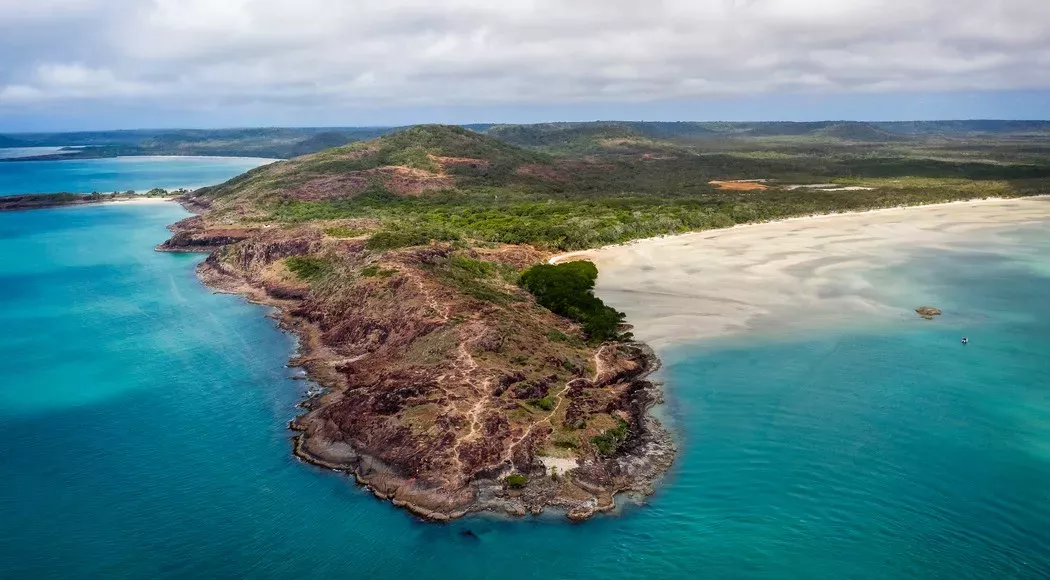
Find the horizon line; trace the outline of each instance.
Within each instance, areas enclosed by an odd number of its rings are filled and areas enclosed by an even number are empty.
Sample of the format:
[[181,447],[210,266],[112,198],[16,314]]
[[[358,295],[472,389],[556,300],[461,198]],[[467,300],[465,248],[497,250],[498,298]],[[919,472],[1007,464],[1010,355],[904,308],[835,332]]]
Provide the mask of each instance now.
[[622,119],[570,120],[546,121],[523,123],[478,121],[467,123],[452,123],[424,122],[384,125],[251,125],[206,127],[196,126],[146,127],[111,129],[88,129],[41,131],[0,131],[0,135],[50,135],[57,134],[138,132],[145,131],[217,131],[263,129],[394,129],[428,125],[439,125],[465,127],[474,125],[535,126],[541,125],[617,123],[664,124],[682,123],[687,124],[750,124],[757,123],[770,124],[797,125],[829,123],[888,124],[977,122],[1022,123],[1050,123],[1050,119],[1016,119],[975,117],[970,118],[891,120],[863,119],[830,119],[807,121],[773,120],[685,120],[665,121]]

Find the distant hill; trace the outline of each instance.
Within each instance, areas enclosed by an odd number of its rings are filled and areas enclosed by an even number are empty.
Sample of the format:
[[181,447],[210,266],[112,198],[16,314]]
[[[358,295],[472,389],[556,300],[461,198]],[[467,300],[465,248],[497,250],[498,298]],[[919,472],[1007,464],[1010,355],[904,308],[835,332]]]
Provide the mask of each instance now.
[[515,180],[514,171],[525,164],[549,164],[549,157],[489,136],[457,126],[421,125],[402,130],[373,140],[357,142],[256,169],[219,186],[200,190],[199,195],[215,198],[265,200],[275,196],[303,201],[349,198],[367,194],[409,197],[451,189],[464,184],[500,185]]
[[870,123],[875,127],[892,133],[916,136],[935,136],[939,135],[960,136],[982,134],[1003,136],[1010,135],[1045,135],[1050,136],[1050,121],[998,120],[956,120],[954,121],[926,121],[884,122]]
[[[906,138],[904,133],[894,133],[869,123],[855,122],[744,122],[738,123],[716,122],[629,122],[601,121],[585,123],[558,123],[527,125],[496,125],[486,129],[485,133],[521,146],[571,153],[596,152],[602,148],[602,142],[620,144],[625,140],[633,141],[637,151],[645,148],[666,150],[667,145],[681,145],[704,141],[734,139],[791,137],[862,142],[894,141]],[[663,143],[664,147],[654,147],[654,142]]]
[[620,122],[594,122],[590,123],[559,123],[528,125],[497,125],[485,130],[486,134],[517,145],[562,154],[672,155],[681,153],[674,143],[706,135],[706,131],[692,124]]
[[[561,155],[587,155],[594,154],[663,156],[683,154],[683,149],[698,147],[709,149],[722,143],[742,145],[767,140],[798,145],[891,143],[911,140],[976,137],[1005,139],[1039,137],[1050,137],[1050,121],[959,120],[949,121],[874,122],[840,121],[796,122],[674,122],[606,121],[529,124],[473,124],[461,126],[464,130],[486,135],[520,147]],[[110,157],[120,155],[203,155],[290,158],[379,137],[404,129],[396,127],[335,127],[320,128],[165,129],[0,135],[0,147],[53,146],[80,146],[83,150],[63,158]]]
[[352,142],[360,140],[360,135],[349,131],[325,131],[327,132],[318,133],[299,142],[294,144],[289,148],[287,157],[296,157],[318,152],[327,149],[346,145]]
[[2,135],[0,135],[0,148],[26,147],[31,145],[29,143],[13,138]]
[[874,142],[890,141],[902,139],[900,135],[888,132],[868,123],[858,122],[839,122],[830,124],[815,132],[816,134],[847,141]]

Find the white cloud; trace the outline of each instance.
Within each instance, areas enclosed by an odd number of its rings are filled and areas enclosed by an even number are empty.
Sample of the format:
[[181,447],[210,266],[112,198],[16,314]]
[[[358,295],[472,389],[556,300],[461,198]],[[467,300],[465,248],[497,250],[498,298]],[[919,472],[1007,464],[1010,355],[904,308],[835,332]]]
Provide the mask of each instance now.
[[0,103],[10,108],[31,100],[135,99],[169,107],[268,102],[316,106],[355,106],[547,103],[590,101],[628,101],[779,92],[846,92],[1050,88],[1050,2],[1043,0],[511,0],[387,0],[380,2],[349,0],[38,0],[0,0]]

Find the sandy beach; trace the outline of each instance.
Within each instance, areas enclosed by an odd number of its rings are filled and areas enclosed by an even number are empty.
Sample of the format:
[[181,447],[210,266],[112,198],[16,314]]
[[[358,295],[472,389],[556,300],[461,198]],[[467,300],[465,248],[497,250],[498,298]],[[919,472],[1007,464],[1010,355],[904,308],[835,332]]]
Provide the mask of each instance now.
[[176,197],[142,197],[140,198],[129,198],[100,202],[100,204],[134,204],[138,205],[145,204],[157,204],[170,203],[175,201]]
[[596,293],[610,305],[625,312],[637,338],[660,350],[672,344],[765,328],[842,321],[845,317],[861,315],[868,318],[916,316],[910,309],[923,305],[922,295],[908,308],[881,303],[866,272],[903,262],[920,249],[950,249],[996,239],[1001,226],[1050,221],[1050,197],[1001,200],[983,200],[794,219],[636,241],[628,244],[563,255],[554,260],[582,257],[595,261],[600,270]]

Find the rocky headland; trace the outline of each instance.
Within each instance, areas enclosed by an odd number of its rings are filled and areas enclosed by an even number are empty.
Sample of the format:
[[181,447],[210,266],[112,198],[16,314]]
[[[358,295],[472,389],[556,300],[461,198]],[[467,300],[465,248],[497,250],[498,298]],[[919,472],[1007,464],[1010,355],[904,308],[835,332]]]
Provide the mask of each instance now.
[[[277,309],[281,326],[299,337],[299,351],[292,362],[325,390],[303,403],[304,413],[292,421],[295,455],[310,463],[350,474],[375,494],[430,520],[445,520],[484,510],[525,516],[553,508],[577,521],[614,508],[617,493],[648,494],[675,457],[675,445],[665,428],[648,412],[661,398],[659,387],[647,378],[660,365],[652,350],[626,336],[596,342],[578,321],[554,314],[515,282],[520,272],[549,259],[551,252],[528,245],[480,243],[429,236],[389,243],[370,219],[312,220],[284,223],[260,217],[259,206],[229,192],[230,185],[180,198],[184,206],[199,214],[171,226],[172,236],[158,251],[208,253],[197,274],[206,285]],[[395,168],[376,174],[411,195],[420,195],[435,177]],[[360,192],[356,173],[340,175],[341,183],[304,183],[296,192],[338,188]],[[292,161],[249,172],[265,179],[289,171]],[[451,168],[483,161],[451,157],[437,160]]]

